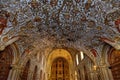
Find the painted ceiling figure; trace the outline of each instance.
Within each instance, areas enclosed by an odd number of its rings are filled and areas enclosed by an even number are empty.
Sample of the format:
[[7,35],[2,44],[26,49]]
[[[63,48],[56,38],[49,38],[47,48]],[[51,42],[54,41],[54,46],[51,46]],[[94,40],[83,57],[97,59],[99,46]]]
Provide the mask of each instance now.
[[106,43],[110,45],[116,49],[116,50],[120,50],[120,41],[118,40],[112,40],[108,38],[104,37],[100,37],[100,41],[101,40]]

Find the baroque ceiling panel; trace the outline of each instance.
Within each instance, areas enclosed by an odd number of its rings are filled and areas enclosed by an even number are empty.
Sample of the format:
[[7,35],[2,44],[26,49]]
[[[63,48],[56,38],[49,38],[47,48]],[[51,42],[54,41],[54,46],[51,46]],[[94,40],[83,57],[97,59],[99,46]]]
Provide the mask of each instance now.
[[[118,0],[8,0],[0,0],[0,19],[1,37],[7,35],[8,35],[8,38],[14,36],[20,36],[20,40],[17,41],[18,44],[22,45],[22,47],[27,48],[33,48],[35,47],[44,48],[48,46],[55,46],[56,44],[63,45],[70,45],[72,46],[73,44],[78,45],[82,45],[89,48],[95,48],[103,44],[103,42],[99,39],[102,37],[106,37],[110,39],[112,39],[119,36],[120,28],[119,30],[120,22],[120,1]],[[7,25],[3,26],[2,23]],[[5,20],[7,20],[6,24]]]

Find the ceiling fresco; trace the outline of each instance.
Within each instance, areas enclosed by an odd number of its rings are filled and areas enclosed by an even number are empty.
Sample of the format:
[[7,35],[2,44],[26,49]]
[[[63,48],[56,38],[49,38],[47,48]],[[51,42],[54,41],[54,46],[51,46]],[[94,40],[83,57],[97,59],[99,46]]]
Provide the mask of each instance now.
[[[3,45],[3,43],[7,42],[12,39],[14,39],[14,41],[8,43],[10,44],[17,40],[17,44],[19,44],[23,50],[29,48],[27,49],[32,49],[36,48],[41,49],[48,47],[63,46],[69,46],[74,47],[78,45],[80,46],[84,46],[86,48],[96,48],[104,44],[106,39],[111,40],[118,40],[120,39],[119,35],[120,29],[120,1],[118,0],[8,0],[0,0],[0,28],[1,45]],[[18,40],[14,38],[20,36]]]

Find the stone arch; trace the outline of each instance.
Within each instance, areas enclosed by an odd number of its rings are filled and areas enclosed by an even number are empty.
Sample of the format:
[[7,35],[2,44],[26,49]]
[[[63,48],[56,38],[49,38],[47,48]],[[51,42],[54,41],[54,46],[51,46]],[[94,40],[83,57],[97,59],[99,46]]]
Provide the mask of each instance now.
[[93,54],[90,50],[85,48],[86,47],[79,47],[81,48],[76,48],[79,52],[82,51],[94,64],[95,66],[96,64],[96,59]]
[[107,53],[107,60],[110,66],[111,62],[112,64],[111,60],[114,54],[113,55],[113,51],[119,51],[117,50],[116,50],[112,47],[110,47],[108,52]]
[[111,47],[108,53],[108,61],[110,65],[109,69],[111,70],[114,80],[119,80],[120,78],[120,77],[118,77],[120,73],[120,67],[119,67],[120,65],[119,61],[120,63],[120,50],[117,50]]
[[[113,77],[110,69],[109,69],[110,65],[108,61],[108,55],[109,55],[109,52],[111,48],[114,48],[106,44],[103,45],[102,52],[101,52],[101,62],[100,63],[101,66],[100,67],[101,68],[101,71],[104,79],[113,80]],[[102,67],[104,67],[102,68]],[[103,69],[103,68],[105,68]]]
[[[78,76],[78,80],[93,80],[94,79],[92,75],[93,75],[94,72],[93,69],[94,64],[92,60],[85,54],[84,57],[84,59],[80,61],[79,65],[76,67],[78,67],[77,70]],[[95,75],[94,74],[94,76],[95,76]]]
[[[47,51],[45,51],[45,60],[47,63],[48,59],[48,58],[52,52],[53,51],[57,49],[63,49],[70,53],[71,57],[72,57],[73,63],[75,63],[75,59],[73,57],[76,55],[74,54],[81,52],[79,51],[83,51],[86,56],[88,56],[95,66],[97,63],[96,62],[96,58],[94,56],[91,51],[83,47],[77,46],[76,46],[73,48],[72,48],[69,46],[61,46],[63,47],[59,46],[61,47],[58,46],[56,47],[55,47],[47,49]],[[48,77],[49,73],[48,75],[45,76]],[[47,64],[44,65],[47,66]],[[74,66],[76,66],[75,64]],[[46,68],[48,67],[44,67]],[[45,69],[45,70],[46,70],[47,69]],[[47,71],[47,73],[48,73],[48,72]]]
[[12,53],[14,57],[13,60],[12,64],[16,64],[17,63],[20,56],[19,50],[17,44],[14,43],[10,45],[10,46],[13,51],[13,53]]
[[30,60],[27,61],[27,62],[20,75],[20,80],[27,80],[27,79],[29,72],[30,64]]
[[22,71],[24,68],[26,64],[29,60],[30,57],[26,56],[21,57],[20,54],[19,50],[17,45],[16,44],[12,45],[14,44],[11,45],[14,50],[14,54],[15,58],[14,57],[15,61],[14,59],[12,66],[12,70],[10,72],[8,80],[14,80],[12,79],[16,80],[20,79]]
[[84,67],[83,68],[84,76],[85,80],[91,80],[90,75],[92,73],[89,73],[93,71],[93,69],[92,71],[93,63],[89,57],[85,56],[85,59],[84,59],[82,64],[84,65],[80,65]]
[[[67,47],[67,46],[62,49],[66,49],[71,55],[73,55],[70,53],[75,51],[76,53],[80,53],[82,51],[90,60],[91,58],[91,60],[95,65],[96,63],[96,59],[93,54],[89,49],[87,49],[83,46],[76,46],[78,45],[74,46],[74,49],[70,47]],[[72,57],[73,57],[74,56],[72,56]]]
[[12,78],[16,78],[14,76],[14,72],[15,68],[14,65],[15,67],[18,62],[19,58],[19,56],[20,56],[18,47],[16,43],[12,43],[14,44],[9,45],[12,51],[13,59],[11,65],[11,69],[9,73],[8,80],[12,80]]
[[[48,73],[46,76],[46,78],[48,78],[50,77],[51,70],[50,65],[51,67],[52,63],[54,60],[55,59],[59,57],[65,58],[68,62],[70,65],[70,69],[73,70],[74,68],[73,64],[74,64],[73,60],[70,53],[66,50],[65,49],[61,49],[57,48],[59,49],[54,49],[49,55],[49,57],[48,55],[46,62],[47,60],[46,69],[46,73]],[[73,74],[74,77],[74,71],[70,71],[70,74]],[[69,77],[71,78],[69,79],[74,80],[72,76]],[[60,50],[60,54],[59,52]],[[49,76],[48,77],[48,75],[49,75]],[[47,80],[48,80],[49,79],[47,79]]]
[[8,77],[11,69],[12,69],[11,65],[13,61],[14,58],[13,51],[9,45],[8,47],[7,47],[2,51],[0,51],[0,80],[7,80]]
[[[72,48],[68,46],[63,46],[65,47],[55,47],[54,49],[54,47],[48,50],[47,51],[48,54],[51,53],[53,50],[58,49],[64,49],[68,51],[71,55],[73,58],[74,54],[71,54],[71,52],[74,53],[79,53],[80,51],[84,51],[82,52],[92,60],[95,65],[96,63],[96,59],[90,50],[89,50],[84,47],[80,47],[76,46],[73,48]],[[48,56],[50,55],[47,55],[47,57]]]
[[108,59],[108,53],[111,47],[112,46],[110,46],[106,44],[105,44],[102,49],[101,55],[102,59],[101,63],[102,61],[102,64],[106,64],[106,62],[109,66]]
[[57,79],[66,80],[70,80],[69,77],[70,79],[69,69],[69,65],[67,60],[61,57],[59,57],[53,60],[55,61],[52,62],[51,71],[52,75],[51,73],[50,78],[51,76],[50,80],[57,80],[55,79],[59,80]]

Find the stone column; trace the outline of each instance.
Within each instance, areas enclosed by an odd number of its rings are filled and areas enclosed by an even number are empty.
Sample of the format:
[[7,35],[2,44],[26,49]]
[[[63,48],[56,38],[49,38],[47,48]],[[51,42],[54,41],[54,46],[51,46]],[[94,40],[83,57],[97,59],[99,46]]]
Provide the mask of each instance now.
[[81,80],[85,80],[84,68],[81,63],[79,69],[80,67],[80,76]]
[[111,76],[110,73],[109,66],[105,64],[104,65],[100,65],[99,67],[99,71],[101,79],[99,80],[113,80],[112,74]]
[[90,76],[90,80],[94,80],[94,75],[93,71],[91,71],[89,72]]
[[20,66],[16,65],[12,65],[11,69],[12,67],[12,70],[10,72],[7,80],[19,80],[21,71],[23,68]]
[[95,72],[92,67],[91,69],[90,67],[89,73],[88,71],[89,76],[89,80],[94,80]]

